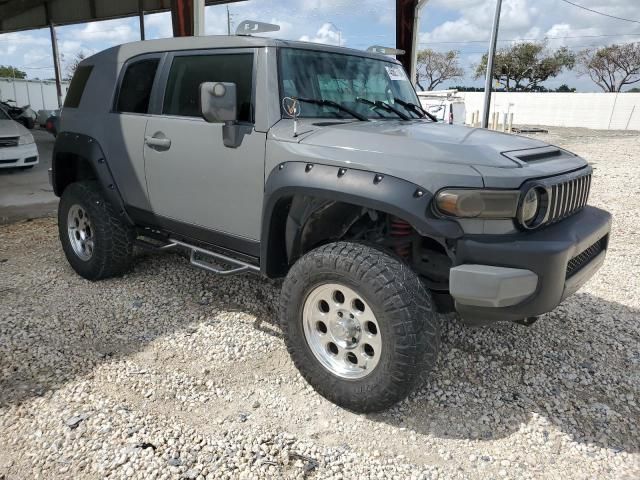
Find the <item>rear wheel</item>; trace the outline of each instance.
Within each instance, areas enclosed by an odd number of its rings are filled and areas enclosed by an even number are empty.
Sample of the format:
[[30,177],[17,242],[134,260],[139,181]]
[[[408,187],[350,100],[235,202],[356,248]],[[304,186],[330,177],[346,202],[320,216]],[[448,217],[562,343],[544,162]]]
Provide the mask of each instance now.
[[340,242],[321,247],[306,254],[292,267],[283,285],[281,297],[281,320],[289,353],[303,376],[320,394],[336,404],[358,412],[369,412],[382,410],[406,397],[420,377],[421,372],[431,369],[436,361],[439,339],[438,320],[430,298],[415,273],[402,261],[375,248],[354,243]]
[[131,266],[135,236],[135,230],[123,221],[105,199],[97,182],[93,181],[81,181],[70,185],[64,190],[59,204],[58,217],[59,237],[67,259],[75,271],[84,278],[95,280],[116,276],[125,273]]

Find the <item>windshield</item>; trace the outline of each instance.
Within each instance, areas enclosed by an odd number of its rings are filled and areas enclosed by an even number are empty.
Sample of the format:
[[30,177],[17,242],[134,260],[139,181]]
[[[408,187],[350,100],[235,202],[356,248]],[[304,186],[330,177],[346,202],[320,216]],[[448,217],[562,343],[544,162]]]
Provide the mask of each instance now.
[[[398,114],[389,109],[371,104],[371,102],[383,102],[410,118],[421,117],[407,107],[401,106],[396,99],[406,103],[420,105],[416,94],[402,67],[393,62],[346,54],[288,48],[281,48],[279,55],[280,96],[333,101],[369,119],[399,118]],[[353,118],[349,114],[327,105],[305,103],[300,105],[300,117],[343,118]]]

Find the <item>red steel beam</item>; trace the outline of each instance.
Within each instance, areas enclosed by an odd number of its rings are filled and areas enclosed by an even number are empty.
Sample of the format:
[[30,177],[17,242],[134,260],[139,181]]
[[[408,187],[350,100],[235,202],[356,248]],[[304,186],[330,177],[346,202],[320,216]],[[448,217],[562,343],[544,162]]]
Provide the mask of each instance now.
[[[415,16],[415,12],[418,0],[396,0],[396,48],[404,50],[405,54],[397,56],[398,60],[401,62],[407,73],[411,72],[411,61],[413,57],[412,45],[414,24]],[[416,79],[411,79],[412,83]]]
[[194,16],[193,0],[171,0],[171,10],[173,33],[173,37],[189,36],[193,36],[194,32]]

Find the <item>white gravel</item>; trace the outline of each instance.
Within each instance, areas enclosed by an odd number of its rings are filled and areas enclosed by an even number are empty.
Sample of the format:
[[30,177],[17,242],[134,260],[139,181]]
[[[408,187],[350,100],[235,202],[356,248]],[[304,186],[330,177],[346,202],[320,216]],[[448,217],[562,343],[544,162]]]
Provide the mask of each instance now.
[[464,328],[455,318],[444,319],[442,354],[436,372],[404,402],[383,414],[358,416],[326,402],[304,383],[290,362],[273,317],[278,285],[253,276],[223,279],[189,267],[186,259],[178,255],[139,255],[134,271],[123,278],[91,284],[72,273],[61,252],[53,219],[43,219],[0,227],[0,479],[109,478],[167,479],[240,478],[404,479],[433,478],[628,478],[640,478],[640,185],[640,137],[555,130],[548,138],[590,159],[596,171],[591,203],[614,212],[614,229],[606,266],[585,288],[531,327],[507,324],[481,329]]

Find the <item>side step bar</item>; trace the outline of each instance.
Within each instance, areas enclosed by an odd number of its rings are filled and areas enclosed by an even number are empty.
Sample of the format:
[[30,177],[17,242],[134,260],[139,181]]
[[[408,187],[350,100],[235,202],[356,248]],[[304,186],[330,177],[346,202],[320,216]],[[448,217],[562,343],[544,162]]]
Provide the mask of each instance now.
[[[222,276],[229,276],[249,272],[260,273],[259,267],[234,258],[180,241],[170,238],[167,244],[161,245],[154,245],[153,243],[143,240],[138,240],[137,245],[155,250],[166,250],[180,246],[190,250],[190,263],[194,266]],[[196,258],[197,254],[217,260],[230,265],[229,269],[218,268],[200,259]]]
[[[239,274],[247,272],[260,272],[259,267],[219,253],[211,251],[173,239],[169,239],[169,244],[162,248],[167,249],[177,246],[181,246],[190,250],[190,261],[192,265],[222,276],[227,276]],[[204,255],[231,265],[231,268],[227,269],[217,268],[203,261],[196,258],[197,253]]]

